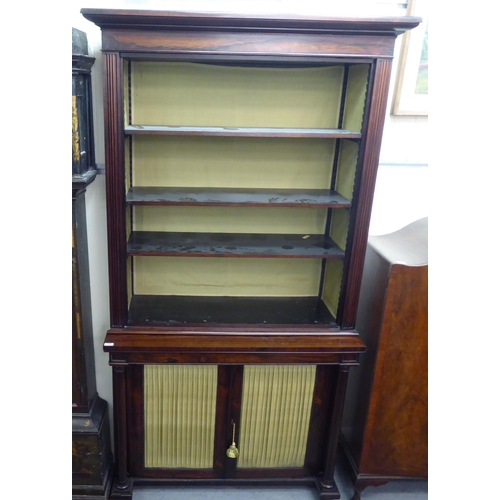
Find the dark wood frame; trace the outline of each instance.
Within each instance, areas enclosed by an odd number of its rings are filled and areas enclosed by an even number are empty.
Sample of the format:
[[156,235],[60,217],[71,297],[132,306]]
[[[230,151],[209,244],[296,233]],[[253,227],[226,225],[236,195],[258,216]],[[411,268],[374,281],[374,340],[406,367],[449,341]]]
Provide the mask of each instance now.
[[[250,481],[253,473],[241,474],[222,454],[231,441],[230,419],[239,418],[239,394],[241,390],[242,366],[248,364],[318,364],[310,439],[323,443],[324,448],[315,453],[308,447],[310,470],[286,471],[297,482],[316,481],[322,499],[340,498],[333,478],[348,371],[365,349],[355,329],[355,323],[389,84],[395,37],[418,25],[421,19],[412,17],[368,19],[313,18],[293,16],[263,16],[99,9],[82,9],[82,15],[101,27],[104,70],[104,111],[105,125],[111,329],[107,332],[104,348],[109,354],[113,371],[117,473],[112,498],[130,498],[134,482],[161,481],[157,478],[132,477],[131,471],[143,474],[137,458],[130,458],[130,446],[141,442],[141,365],[152,363],[210,363],[219,365],[218,413],[216,425],[218,436],[211,479],[198,473],[199,481],[217,482]],[[347,139],[360,143],[345,258],[345,269],[336,324],[319,325],[228,325],[140,326],[128,324],[126,263],[127,251],[125,212],[127,201],[125,190],[124,155],[126,134],[142,132],[131,128],[125,131],[123,59],[148,60],[206,61],[224,63],[279,65],[370,64],[370,70],[362,131]],[[282,472],[271,470],[258,476],[272,482]],[[181,480],[184,473],[178,472],[162,482]],[[197,129],[193,133],[214,135],[218,131]],[[231,134],[262,134],[257,131],[242,130]],[[159,127],[154,133],[172,133]],[[297,136],[302,136],[304,131],[292,131]]]

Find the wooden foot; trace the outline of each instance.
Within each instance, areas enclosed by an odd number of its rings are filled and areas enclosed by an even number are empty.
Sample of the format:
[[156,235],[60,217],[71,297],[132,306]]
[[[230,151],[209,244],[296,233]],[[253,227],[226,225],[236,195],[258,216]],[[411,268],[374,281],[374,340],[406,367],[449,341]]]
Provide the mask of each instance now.
[[118,483],[115,477],[113,482],[111,492],[108,500],[132,500],[133,492],[133,483],[132,479],[128,478],[126,483],[122,484]]
[[336,500],[340,499],[340,493],[334,481],[332,481],[327,484],[322,483],[320,478],[316,478],[316,485],[318,489],[319,495],[319,500]]
[[389,480],[383,480],[372,478],[373,479],[365,478],[357,479],[354,483],[354,494],[351,500],[361,500],[361,495],[365,488],[369,486],[378,486],[386,484]]
[[355,488],[354,493],[354,494],[351,500],[360,500],[361,498],[361,494],[364,489],[367,485],[366,485],[359,489],[359,490]]

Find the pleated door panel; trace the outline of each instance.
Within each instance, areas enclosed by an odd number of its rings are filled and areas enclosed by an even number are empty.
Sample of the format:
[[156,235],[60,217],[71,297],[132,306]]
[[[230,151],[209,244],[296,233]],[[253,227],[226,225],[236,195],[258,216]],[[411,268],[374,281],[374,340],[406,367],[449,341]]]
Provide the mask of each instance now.
[[244,366],[241,418],[240,423],[238,468],[298,468],[304,466],[316,373],[316,366],[306,365],[261,365],[261,366]]
[[144,464],[146,468],[192,469],[213,468],[214,449],[217,385],[217,366],[209,365],[144,365]]

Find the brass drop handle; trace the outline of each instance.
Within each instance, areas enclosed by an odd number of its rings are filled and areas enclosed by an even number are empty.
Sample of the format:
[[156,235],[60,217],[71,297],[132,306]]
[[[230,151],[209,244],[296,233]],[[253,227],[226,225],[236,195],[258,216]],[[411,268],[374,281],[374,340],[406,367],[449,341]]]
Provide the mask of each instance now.
[[232,420],[231,423],[233,427],[233,434],[232,443],[226,452],[227,457],[234,459],[238,458],[239,454],[239,450],[236,446],[235,439],[235,424]]

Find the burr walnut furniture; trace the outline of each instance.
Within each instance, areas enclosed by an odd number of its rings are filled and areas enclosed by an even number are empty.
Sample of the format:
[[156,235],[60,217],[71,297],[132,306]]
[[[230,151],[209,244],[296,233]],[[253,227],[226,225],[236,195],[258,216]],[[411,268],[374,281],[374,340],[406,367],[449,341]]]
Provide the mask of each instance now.
[[173,483],[182,481],[213,483],[316,482],[321,499],[339,498],[334,472],[347,374],[365,348],[356,331],[355,321],[395,38],[420,23],[417,18],[337,19],[94,9],[82,9],[82,14],[101,28],[104,72],[104,100],[111,327],[103,344],[113,370],[116,474],[112,491],[113,498],[130,498],[134,483]]
[[369,485],[377,486],[398,478],[426,478],[428,461],[427,434],[428,412],[427,398],[428,294],[427,239],[427,218],[423,218],[392,234],[370,237],[367,251],[359,305],[357,325],[361,337],[368,349],[361,361],[361,365],[353,374],[348,382],[342,428],[342,445],[347,455],[355,487],[354,500],[360,500],[361,492]]

